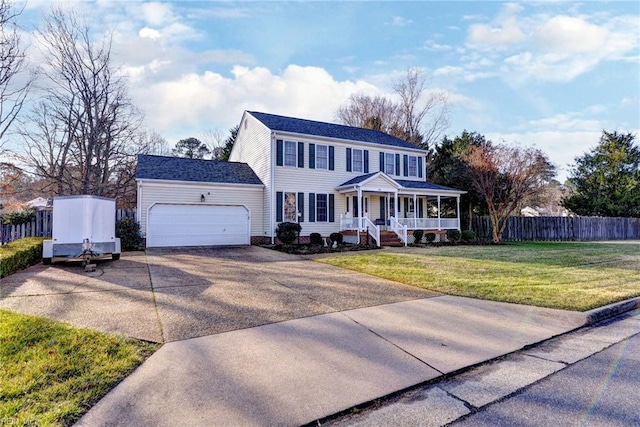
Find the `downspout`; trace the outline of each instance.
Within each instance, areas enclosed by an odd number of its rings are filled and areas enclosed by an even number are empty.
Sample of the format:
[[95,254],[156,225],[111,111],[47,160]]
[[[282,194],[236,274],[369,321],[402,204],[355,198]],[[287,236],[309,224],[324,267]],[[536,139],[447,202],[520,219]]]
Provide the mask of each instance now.
[[271,244],[274,245],[275,243],[275,226],[274,216],[276,207],[275,192],[275,168],[276,154],[274,153],[275,149],[276,133],[271,131],[270,158],[270,193],[271,205],[269,213],[269,224],[270,230]]

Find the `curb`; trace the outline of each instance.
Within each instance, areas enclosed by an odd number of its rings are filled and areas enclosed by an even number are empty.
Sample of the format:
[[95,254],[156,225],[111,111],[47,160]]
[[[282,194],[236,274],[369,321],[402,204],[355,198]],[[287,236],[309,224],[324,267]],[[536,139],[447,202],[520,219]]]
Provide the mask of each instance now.
[[585,312],[586,316],[585,327],[607,319],[612,318],[629,311],[640,309],[640,297],[630,299],[615,303],[614,303]]

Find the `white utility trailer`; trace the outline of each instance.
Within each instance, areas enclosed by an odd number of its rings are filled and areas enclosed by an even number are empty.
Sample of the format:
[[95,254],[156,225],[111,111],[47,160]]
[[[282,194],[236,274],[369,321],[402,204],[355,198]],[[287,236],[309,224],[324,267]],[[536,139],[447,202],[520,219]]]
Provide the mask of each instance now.
[[50,264],[53,258],[62,257],[70,259],[82,257],[85,264],[93,257],[110,255],[113,260],[119,259],[121,250],[120,239],[115,237],[115,200],[107,198],[89,195],[81,195],[73,196],[54,197],[53,205],[52,239],[43,241],[43,264]]

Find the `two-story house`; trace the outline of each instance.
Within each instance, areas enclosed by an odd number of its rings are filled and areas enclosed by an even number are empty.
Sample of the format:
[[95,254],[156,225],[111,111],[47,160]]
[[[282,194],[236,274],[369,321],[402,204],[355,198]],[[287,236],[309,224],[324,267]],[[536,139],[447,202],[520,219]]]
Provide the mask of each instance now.
[[209,244],[266,243],[274,241],[276,224],[284,221],[301,222],[304,237],[315,231],[324,236],[339,231],[355,242],[361,237],[357,231],[367,230],[379,245],[381,229],[393,232],[404,242],[410,241],[412,229],[434,230],[459,229],[459,201],[463,191],[428,183],[426,173],[426,152],[418,147],[387,134],[373,130],[247,111],[243,115],[229,163],[153,156],[140,156],[138,170],[138,217],[149,246],[166,246],[189,245],[190,238],[196,245]]

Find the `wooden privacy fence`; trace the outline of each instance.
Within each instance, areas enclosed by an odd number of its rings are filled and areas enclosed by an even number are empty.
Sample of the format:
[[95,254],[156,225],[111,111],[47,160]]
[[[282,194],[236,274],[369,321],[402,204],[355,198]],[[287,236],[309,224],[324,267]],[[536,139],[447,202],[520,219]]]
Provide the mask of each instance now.
[[[30,222],[18,225],[2,224],[0,219],[0,244],[3,245],[12,241],[27,237],[52,237],[52,232],[53,210],[41,210],[35,212],[35,216]],[[126,218],[135,218],[136,209],[116,209],[116,222]]]
[[[579,241],[612,240],[627,240],[640,239],[640,218],[581,217],[528,217],[515,216],[509,217],[503,237],[504,241]],[[489,241],[492,237],[492,227],[490,218],[486,216],[472,218],[472,228],[475,232],[477,238]]]

